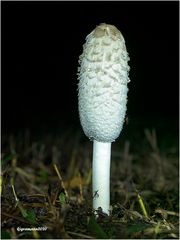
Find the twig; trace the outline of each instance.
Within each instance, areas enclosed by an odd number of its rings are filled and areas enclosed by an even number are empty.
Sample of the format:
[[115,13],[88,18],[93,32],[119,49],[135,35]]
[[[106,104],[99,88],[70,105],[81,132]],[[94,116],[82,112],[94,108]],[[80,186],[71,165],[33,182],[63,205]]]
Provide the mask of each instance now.
[[56,164],[53,164],[55,170],[57,174],[63,189],[64,189],[65,194],[68,198],[69,197],[65,187],[64,183],[60,174],[60,171],[58,169]]
[[16,166],[15,171],[21,175],[22,175],[27,178],[27,179],[32,181],[34,179],[34,175],[28,173],[21,168],[17,167]]
[[68,236],[69,235],[72,235],[82,237],[86,239],[93,239],[95,238],[84,234],[72,232],[71,231],[67,231]]
[[12,218],[17,220],[21,222],[29,224],[29,222],[24,220],[25,219],[23,219],[19,217],[14,216],[10,214],[4,212],[0,213],[5,216],[10,218],[11,220]]
[[82,179],[80,172],[78,173],[79,179],[79,183],[80,197],[80,198],[81,203],[84,199],[83,194]]
[[15,199],[15,200],[18,204],[18,202],[19,201],[16,194],[15,189],[13,184],[11,184],[11,185]]
[[165,216],[166,219],[167,215],[170,215],[179,217],[179,213],[172,211],[170,211],[158,208],[158,209],[155,210],[155,213],[159,213],[164,216]]

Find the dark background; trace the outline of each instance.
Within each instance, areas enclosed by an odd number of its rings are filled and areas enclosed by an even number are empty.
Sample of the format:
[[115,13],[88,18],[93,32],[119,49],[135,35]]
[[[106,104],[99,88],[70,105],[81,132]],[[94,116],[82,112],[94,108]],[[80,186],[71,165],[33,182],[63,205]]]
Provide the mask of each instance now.
[[130,77],[127,114],[131,124],[144,122],[163,124],[173,122],[167,130],[171,131],[172,126],[178,132],[178,116],[179,64],[179,2],[112,2],[1,2],[2,12],[2,58],[2,132],[12,131],[25,128],[34,129],[39,129],[43,127],[62,127],[72,126],[76,128],[80,128],[78,113],[77,90],[77,75],[78,59],[87,35],[98,25],[103,22],[115,25],[123,34],[130,57]]

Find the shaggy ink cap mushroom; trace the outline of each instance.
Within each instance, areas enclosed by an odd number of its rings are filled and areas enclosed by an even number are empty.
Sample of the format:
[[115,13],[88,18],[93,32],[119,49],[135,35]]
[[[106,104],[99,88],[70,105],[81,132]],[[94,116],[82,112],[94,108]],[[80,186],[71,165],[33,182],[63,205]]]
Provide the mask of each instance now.
[[128,62],[129,58],[127,53],[124,39],[120,31],[115,26],[103,23],[96,27],[86,38],[86,42],[83,46],[83,52],[79,59],[80,66],[78,72],[78,77],[79,81],[78,88],[79,92],[78,97],[78,102],[80,121],[85,134],[93,141],[93,152],[92,175],[93,201],[93,208],[97,213],[99,208],[105,213],[109,215],[110,201],[110,172],[111,150],[111,144],[119,135],[122,129],[126,111],[127,95],[128,90],[127,85],[129,78],[128,76],[129,70]]

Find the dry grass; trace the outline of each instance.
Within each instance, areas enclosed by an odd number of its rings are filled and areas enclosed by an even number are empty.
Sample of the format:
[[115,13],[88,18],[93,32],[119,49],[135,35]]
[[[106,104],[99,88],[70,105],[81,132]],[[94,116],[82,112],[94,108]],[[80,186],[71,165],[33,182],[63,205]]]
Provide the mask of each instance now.
[[[2,238],[29,239],[64,239],[68,238],[77,239],[111,238],[124,239],[133,239],[152,238],[156,239],[179,238],[179,221],[178,154],[178,150],[177,146],[170,146],[165,149],[160,149],[155,130],[145,129],[143,138],[134,143],[127,139],[115,142],[112,149],[111,182],[111,215],[108,217],[100,213],[99,219],[95,220],[91,207],[92,202],[91,185],[91,166],[92,144],[82,135],[78,132],[70,130],[60,134],[58,136],[54,134],[36,138],[31,135],[29,131],[24,132],[17,135],[7,135],[2,137],[2,144],[1,199],[1,212]],[[27,228],[31,228],[30,232]]]

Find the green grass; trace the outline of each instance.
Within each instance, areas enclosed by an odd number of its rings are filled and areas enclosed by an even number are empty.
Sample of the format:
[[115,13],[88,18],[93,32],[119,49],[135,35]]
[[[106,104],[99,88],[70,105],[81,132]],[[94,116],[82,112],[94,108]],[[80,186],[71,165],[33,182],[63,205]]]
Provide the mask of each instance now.
[[[96,219],[92,210],[91,175],[92,143],[81,132],[70,129],[66,131],[42,135],[37,137],[33,135],[28,131],[23,131],[16,134],[9,134],[2,136],[1,185],[1,211],[2,239],[14,238],[19,239],[52,239],[56,238],[91,239],[97,238],[110,239],[162,239],[179,239],[179,182],[178,143],[175,138],[163,135],[159,136],[157,131],[146,129],[140,132],[136,129],[127,134],[123,134],[112,146],[111,179],[111,215],[107,217],[100,213],[100,217]],[[29,228],[37,228],[33,231],[26,230]]]

